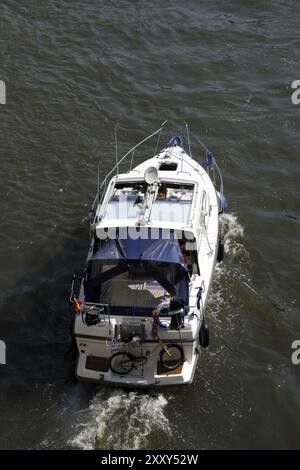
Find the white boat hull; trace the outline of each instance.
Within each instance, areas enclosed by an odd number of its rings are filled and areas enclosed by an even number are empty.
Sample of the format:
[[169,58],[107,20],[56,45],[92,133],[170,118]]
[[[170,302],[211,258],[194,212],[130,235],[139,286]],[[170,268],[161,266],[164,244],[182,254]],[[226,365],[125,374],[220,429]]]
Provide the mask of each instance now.
[[[78,356],[76,364],[76,378],[83,380],[123,387],[154,387],[189,384],[193,380],[201,348],[199,344],[199,331],[203,322],[217,256],[219,243],[219,196],[207,172],[178,145],[163,150],[160,154],[138,166],[129,173],[116,176],[111,180],[105,196],[96,208],[92,229],[96,237],[100,237],[104,230],[112,229],[134,229],[138,226],[154,229],[171,229],[177,233],[193,234],[192,244],[197,248],[186,248],[196,254],[189,274],[188,295],[188,311],[184,318],[184,328],[172,329],[170,318],[162,318],[165,328],[158,327],[157,337],[153,336],[153,316],[128,317],[120,312],[109,313],[109,305],[97,325],[88,326],[81,311],[76,314],[74,329],[78,350]],[[151,176],[148,168],[157,167],[157,177],[176,190],[176,185],[188,188],[190,184],[194,188],[190,201],[185,202],[189,196],[188,191],[171,194],[169,203],[159,206],[159,199],[155,210],[157,188],[154,175],[154,189],[144,196],[149,199],[141,207],[140,214],[134,203],[131,218],[124,217],[124,203],[115,218],[111,215],[114,208],[110,202],[116,187],[120,193],[128,180],[128,185],[143,183],[144,174]],[[175,370],[169,371],[163,368],[160,360],[161,344],[177,344],[183,351],[183,362]],[[137,361],[129,373],[117,374],[110,369],[110,357],[117,352],[128,352],[135,358],[142,356],[147,358],[142,365]],[[117,341],[116,332],[119,326],[127,323],[136,322],[143,325],[145,336],[142,341],[132,342]],[[84,286],[82,282],[79,297],[80,302],[86,302]],[[94,251],[94,239],[92,241],[87,261],[92,259]],[[169,217],[169,207],[176,209],[174,218]],[[181,196],[183,205],[173,203]],[[171,171],[158,171],[164,165]]]

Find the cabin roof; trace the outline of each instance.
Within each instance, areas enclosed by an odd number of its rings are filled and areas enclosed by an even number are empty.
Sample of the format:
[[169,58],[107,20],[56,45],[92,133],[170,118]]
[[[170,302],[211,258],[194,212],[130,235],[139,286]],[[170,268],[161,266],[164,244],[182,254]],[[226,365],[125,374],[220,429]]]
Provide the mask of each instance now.
[[[156,156],[143,162],[127,173],[123,173],[113,177],[108,186],[103,200],[97,211],[97,224],[96,229],[100,230],[104,227],[113,227],[117,226],[124,227],[143,225],[155,227],[193,230],[199,223],[199,218],[204,195],[208,200],[211,207],[217,206],[216,192],[209,176],[202,166],[193,159],[179,145],[163,150]],[[147,187],[144,176],[146,170],[150,167],[156,167],[159,180],[155,188],[156,193],[148,198],[146,208],[142,206],[144,193],[143,186]],[[167,185],[167,198],[159,198],[158,185]],[[141,222],[141,209],[148,214],[149,218],[143,216]],[[141,187],[140,193],[138,189],[139,183]]]

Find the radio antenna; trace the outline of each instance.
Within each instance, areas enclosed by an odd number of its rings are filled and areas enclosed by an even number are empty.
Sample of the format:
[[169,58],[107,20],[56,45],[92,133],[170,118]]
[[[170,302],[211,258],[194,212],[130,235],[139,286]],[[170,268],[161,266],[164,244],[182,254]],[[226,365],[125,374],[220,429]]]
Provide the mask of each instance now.
[[117,133],[117,121],[115,124],[115,150],[116,166],[116,170],[118,176],[118,150]]
[[100,202],[100,169],[99,164],[98,162],[97,175],[97,189],[98,201],[98,205]]

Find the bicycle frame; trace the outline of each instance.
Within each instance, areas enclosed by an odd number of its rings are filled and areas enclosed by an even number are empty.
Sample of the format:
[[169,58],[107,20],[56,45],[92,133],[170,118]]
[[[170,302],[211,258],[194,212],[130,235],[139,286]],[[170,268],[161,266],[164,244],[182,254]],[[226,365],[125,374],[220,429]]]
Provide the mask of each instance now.
[[[176,344],[172,345],[168,345],[163,342],[158,336],[158,343],[150,353],[149,349],[144,355],[143,350],[141,355],[135,355],[127,350],[122,352],[122,351],[117,352],[111,356],[110,361],[110,368],[113,372],[117,374],[124,375],[130,372],[133,368],[137,369],[138,365],[143,368],[151,356],[153,356],[159,347],[162,346],[159,355],[159,361],[163,367],[167,370],[174,370],[178,365],[184,361],[184,354],[182,348]],[[165,360],[163,360],[163,356],[165,352],[171,360],[175,358],[176,362],[174,367],[166,364]],[[173,357],[172,355],[171,349],[175,350],[180,351],[180,359],[176,357],[176,353]],[[120,360],[118,363],[117,356]],[[115,366],[118,364],[119,369]],[[113,362],[117,359],[117,363]]]

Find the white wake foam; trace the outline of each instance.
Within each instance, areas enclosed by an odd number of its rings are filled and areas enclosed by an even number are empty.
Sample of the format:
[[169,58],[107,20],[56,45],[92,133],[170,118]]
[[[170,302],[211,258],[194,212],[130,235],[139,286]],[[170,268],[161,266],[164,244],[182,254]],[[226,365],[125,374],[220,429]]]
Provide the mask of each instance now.
[[121,390],[114,390],[109,397],[105,399],[103,391],[97,394],[86,411],[80,414],[80,422],[75,427],[75,435],[68,443],[73,447],[83,449],[138,449],[147,447],[151,433],[156,433],[162,438],[170,433],[170,425],[168,420],[164,413],[164,410],[168,402],[164,396],[160,394],[155,396],[133,392],[127,393]]
[[225,254],[234,257],[240,256],[248,258],[248,253],[243,243],[244,233],[244,228],[239,222],[236,215],[229,213],[225,213],[220,216],[220,232],[221,238],[224,243],[224,248]]
[[235,295],[236,290],[233,288],[239,280],[244,278],[249,260],[249,254],[244,244],[244,228],[238,220],[237,216],[231,213],[223,213],[220,218],[220,238],[224,244],[224,261],[216,264],[213,279],[212,288],[208,300],[208,315],[213,318],[216,323],[222,323],[225,313],[228,320],[231,315],[230,305],[236,302]]

